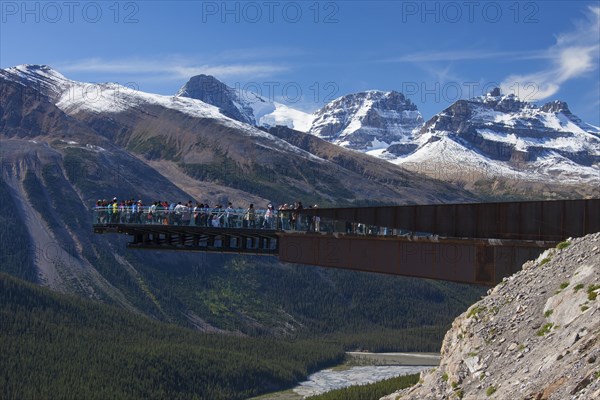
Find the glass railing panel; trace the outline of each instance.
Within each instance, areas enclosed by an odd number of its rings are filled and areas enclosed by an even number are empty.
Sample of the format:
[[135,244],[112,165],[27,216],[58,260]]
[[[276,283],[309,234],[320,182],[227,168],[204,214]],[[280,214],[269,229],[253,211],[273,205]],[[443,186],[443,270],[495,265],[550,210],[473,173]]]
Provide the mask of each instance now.
[[111,207],[95,207],[92,213],[93,225],[112,225],[129,224],[208,227],[213,228],[246,229],[259,229],[307,233],[337,234],[386,237],[403,236],[424,237],[432,235],[426,232],[413,232],[405,230],[380,226],[367,225],[362,223],[336,220],[299,213],[292,210],[283,210],[273,211],[257,209],[249,213],[247,209],[226,209],[196,208],[185,210],[163,209],[145,206],[136,208],[120,207],[116,210]]

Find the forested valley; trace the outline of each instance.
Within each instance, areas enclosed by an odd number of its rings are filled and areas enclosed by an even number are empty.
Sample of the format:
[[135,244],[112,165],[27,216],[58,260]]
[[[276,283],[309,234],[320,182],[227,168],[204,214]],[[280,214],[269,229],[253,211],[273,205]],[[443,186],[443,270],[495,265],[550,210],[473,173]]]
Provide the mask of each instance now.
[[126,399],[137,398],[160,399],[242,399],[294,384],[316,370],[339,363],[344,359],[343,346],[332,342],[311,340],[290,341],[272,338],[256,338],[217,334],[203,334],[193,330],[159,322],[110,306],[100,304],[69,295],[62,295],[0,273],[0,363],[3,371],[0,375],[0,399],[36,399],[45,398]]

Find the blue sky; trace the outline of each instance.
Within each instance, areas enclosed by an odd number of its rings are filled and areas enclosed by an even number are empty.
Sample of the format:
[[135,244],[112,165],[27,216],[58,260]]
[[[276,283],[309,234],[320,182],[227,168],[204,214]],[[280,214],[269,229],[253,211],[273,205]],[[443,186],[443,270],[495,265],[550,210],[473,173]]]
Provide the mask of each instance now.
[[20,64],[48,64],[72,79],[93,82],[116,82],[148,92],[173,95],[191,76],[202,73],[211,74],[233,87],[252,90],[272,99],[306,111],[313,111],[332,99],[348,93],[371,89],[402,91],[412,100],[427,119],[458,99],[480,95],[500,84],[505,93],[514,93],[526,100],[544,102],[559,99],[568,102],[572,111],[587,122],[600,126],[600,2],[596,1],[299,1],[189,1],[173,2],[151,1],[84,1],[28,2],[3,0],[0,4],[0,66],[4,68]]

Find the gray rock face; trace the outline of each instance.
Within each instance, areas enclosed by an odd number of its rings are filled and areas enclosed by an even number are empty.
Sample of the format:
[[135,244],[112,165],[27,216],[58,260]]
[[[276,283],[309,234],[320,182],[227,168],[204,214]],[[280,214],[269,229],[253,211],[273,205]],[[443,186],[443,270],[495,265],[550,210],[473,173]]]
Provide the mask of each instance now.
[[418,145],[413,143],[397,143],[399,144],[394,144],[389,146],[386,150],[387,152],[392,154],[396,156],[402,156],[408,154],[409,154],[414,151],[418,148]]
[[386,147],[394,143],[407,140],[415,129],[420,127],[423,123],[423,119],[416,106],[400,92],[367,91],[341,97],[331,102],[315,113],[315,117],[310,133],[329,141],[356,150],[367,150],[378,147],[384,143]]
[[234,88],[229,87],[214,77],[209,75],[198,75],[191,78],[178,92],[175,96],[186,97],[196,99],[215,106],[219,108],[222,114],[239,121],[253,125],[256,125],[253,109],[242,100]]
[[406,399],[486,399],[600,399],[600,242],[600,233],[573,240],[566,248],[548,250],[536,260],[527,262],[522,270],[488,292],[488,296],[472,306],[454,321],[442,344],[440,368],[422,373],[422,381],[412,388],[384,397],[385,400]]

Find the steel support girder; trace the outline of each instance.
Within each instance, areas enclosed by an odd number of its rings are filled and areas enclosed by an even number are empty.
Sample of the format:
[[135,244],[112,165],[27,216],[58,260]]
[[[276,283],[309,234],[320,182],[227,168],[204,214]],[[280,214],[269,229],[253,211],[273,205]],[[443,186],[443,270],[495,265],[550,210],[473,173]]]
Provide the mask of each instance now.
[[284,262],[381,273],[486,285],[492,285],[519,270],[524,262],[538,256],[543,250],[556,244],[547,242],[467,240],[445,239],[429,239],[385,238],[365,236],[289,234],[281,234],[279,245],[279,259]]
[[126,234],[132,237],[132,241],[127,244],[128,248],[137,249],[171,250],[209,252],[255,254],[276,255],[278,250],[278,235],[272,230],[210,228],[187,226],[166,226],[150,224],[139,225],[135,224],[120,224],[116,225],[98,225],[94,227],[95,233],[115,233]]

